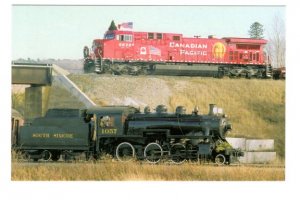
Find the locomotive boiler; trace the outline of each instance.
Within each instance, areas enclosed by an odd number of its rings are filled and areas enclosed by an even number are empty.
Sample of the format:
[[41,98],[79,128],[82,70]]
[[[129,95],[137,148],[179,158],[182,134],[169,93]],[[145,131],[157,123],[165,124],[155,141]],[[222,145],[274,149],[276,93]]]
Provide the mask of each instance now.
[[264,51],[264,47],[268,40],[260,39],[231,37],[217,38],[211,35],[206,38],[196,37],[186,37],[182,34],[176,33],[148,32],[137,32],[132,30],[132,22],[130,26],[126,26],[126,28],[119,27],[114,29],[110,28],[105,33],[103,39],[94,39],[90,50],[86,45],[84,48],[84,68],[85,72],[93,71],[97,73],[102,73],[107,72],[115,74],[133,74],[131,75],[146,74],[175,75],[201,76],[220,77],[227,76],[231,77],[262,78],[272,78],[272,68]]
[[66,158],[74,157],[79,154],[85,154],[87,159],[92,157],[97,159],[106,154],[110,154],[120,161],[127,161],[135,159],[140,160],[145,160],[150,163],[157,163],[163,160],[175,163],[181,163],[187,160],[202,161],[210,161],[220,164],[229,164],[244,154],[239,150],[233,149],[226,140],[226,135],[231,131],[232,126],[228,118],[221,109],[211,104],[208,114],[200,114],[196,108],[191,114],[186,114],[186,109],[182,106],[177,107],[175,113],[168,113],[165,105],[160,105],[156,107],[155,112],[151,112],[149,107],[145,107],[144,113],[133,107],[127,106],[118,106],[98,107],[87,109],[49,109],[44,117],[37,118],[30,124],[26,124],[20,128],[15,146],[16,149],[26,155],[27,158],[32,159],[36,161],[40,159],[57,161],[61,158]]

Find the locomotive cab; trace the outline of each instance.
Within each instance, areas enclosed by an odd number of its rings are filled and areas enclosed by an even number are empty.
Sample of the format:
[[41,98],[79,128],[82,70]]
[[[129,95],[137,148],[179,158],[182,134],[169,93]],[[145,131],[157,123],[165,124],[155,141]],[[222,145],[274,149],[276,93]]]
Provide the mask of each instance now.
[[119,135],[123,135],[124,133],[124,123],[126,119],[129,114],[137,113],[139,111],[135,108],[126,106],[108,106],[106,107],[97,107],[88,109],[87,112],[88,115],[93,115],[95,119],[94,120],[94,124],[97,137],[107,137]]

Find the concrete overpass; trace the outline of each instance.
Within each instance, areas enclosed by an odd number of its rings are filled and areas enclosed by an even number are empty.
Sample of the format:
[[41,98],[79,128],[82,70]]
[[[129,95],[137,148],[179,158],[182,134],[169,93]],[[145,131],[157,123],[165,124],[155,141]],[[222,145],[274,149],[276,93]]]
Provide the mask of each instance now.
[[35,86],[51,86],[52,82],[52,65],[46,64],[38,64],[40,65],[34,64],[30,65],[22,63],[16,63],[12,65],[12,84],[23,84]]

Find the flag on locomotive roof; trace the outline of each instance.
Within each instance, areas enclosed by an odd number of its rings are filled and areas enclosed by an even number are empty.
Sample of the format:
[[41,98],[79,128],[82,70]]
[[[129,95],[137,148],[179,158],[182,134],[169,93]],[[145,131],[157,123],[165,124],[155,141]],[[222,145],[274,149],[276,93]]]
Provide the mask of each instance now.
[[133,27],[133,22],[127,22],[125,23],[119,24],[118,27],[120,29],[132,29]]

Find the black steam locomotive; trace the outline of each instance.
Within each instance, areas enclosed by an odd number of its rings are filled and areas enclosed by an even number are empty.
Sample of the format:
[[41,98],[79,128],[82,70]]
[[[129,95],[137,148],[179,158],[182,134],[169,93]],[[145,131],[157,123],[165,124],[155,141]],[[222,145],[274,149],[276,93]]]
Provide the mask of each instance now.
[[175,163],[181,163],[187,160],[191,160],[212,161],[218,164],[229,164],[244,153],[231,147],[225,138],[227,134],[232,128],[231,124],[226,116],[221,109],[211,103],[208,115],[199,114],[197,108],[190,114],[186,114],[186,109],[182,106],[178,106],[175,113],[168,113],[166,106],[162,105],[157,106],[154,112],[150,112],[150,108],[146,107],[143,114],[138,109],[128,106],[120,106],[98,107],[87,109],[49,109],[45,117],[37,118],[30,124],[26,124],[20,128],[15,146],[16,149],[26,155],[27,158],[37,161],[40,159],[57,161],[61,158],[69,158],[76,155],[85,153],[86,158],[99,158],[104,154],[110,154],[120,161],[127,161],[135,159],[141,160],[145,160],[150,163],[157,163],[162,160],[166,160]]

